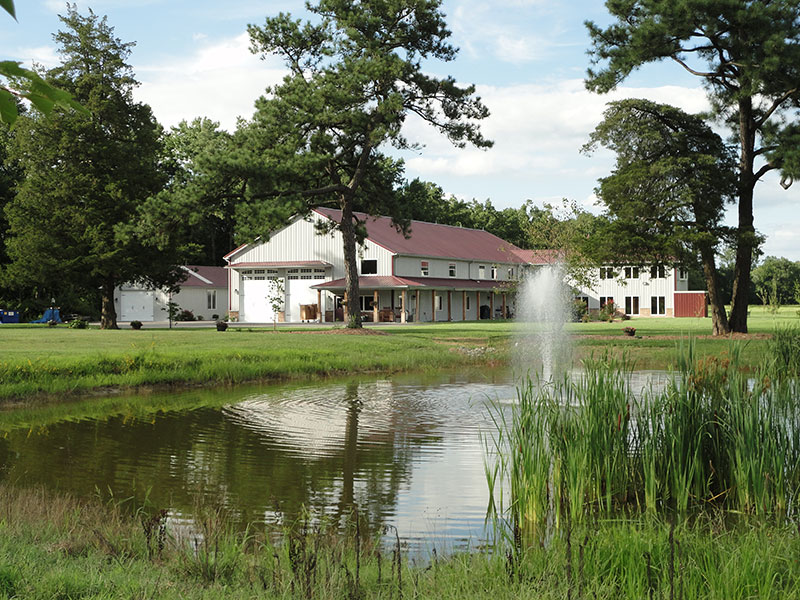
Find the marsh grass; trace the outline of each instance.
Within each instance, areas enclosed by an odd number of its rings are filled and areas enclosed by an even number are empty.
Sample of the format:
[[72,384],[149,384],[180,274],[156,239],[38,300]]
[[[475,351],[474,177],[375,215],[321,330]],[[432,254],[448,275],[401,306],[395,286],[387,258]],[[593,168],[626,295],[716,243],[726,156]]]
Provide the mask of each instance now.
[[775,524],[745,514],[733,525],[719,513],[708,513],[676,525],[657,517],[597,518],[582,524],[574,523],[547,541],[509,558],[501,551],[438,556],[433,551],[427,560],[417,563],[402,554],[400,538],[392,531],[388,544],[369,534],[363,518],[354,513],[344,526],[309,514],[269,531],[254,527],[244,531],[230,527],[230,515],[218,508],[208,508],[192,533],[187,535],[176,522],[166,519],[165,545],[160,553],[149,547],[142,517],[159,514],[137,510],[120,500],[80,500],[35,489],[23,489],[0,483],[0,597],[34,599],[174,599],[251,598],[329,600],[424,598],[447,599],[477,598],[483,600],[590,598],[605,600],[656,598],[788,598],[800,596],[800,538],[795,524]]
[[512,542],[522,536],[526,544],[544,537],[549,529],[562,527],[567,521],[579,526],[595,518],[643,513],[684,517],[710,509],[784,519],[797,515],[795,501],[800,485],[800,391],[792,367],[800,354],[797,330],[778,333],[763,366],[751,375],[742,373],[737,344],[732,343],[724,356],[696,358],[692,341],[679,347],[677,370],[665,389],[634,394],[627,382],[631,364],[608,355],[584,361],[584,371],[574,380],[565,378],[550,382],[529,378],[518,387],[518,400],[507,417],[495,406],[496,433],[490,445],[496,466],[487,469],[487,482],[494,500],[490,507],[490,516]]

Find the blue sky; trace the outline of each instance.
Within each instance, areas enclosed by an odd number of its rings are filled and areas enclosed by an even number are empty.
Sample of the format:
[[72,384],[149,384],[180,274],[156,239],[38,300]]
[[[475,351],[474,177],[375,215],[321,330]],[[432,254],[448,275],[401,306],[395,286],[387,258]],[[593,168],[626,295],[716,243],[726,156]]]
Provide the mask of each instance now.
[[[579,151],[600,119],[606,101],[627,97],[645,97],[696,112],[708,107],[698,81],[672,64],[650,65],[633,74],[617,91],[602,97],[585,91],[582,80],[588,65],[588,38],[583,22],[588,19],[603,23],[609,21],[602,2],[587,0],[556,2],[545,0],[445,0],[443,8],[459,54],[454,63],[431,63],[425,66],[438,76],[452,75],[464,84],[473,83],[493,114],[483,124],[484,133],[496,143],[492,150],[456,149],[428,126],[409,118],[406,135],[426,145],[421,152],[405,154],[407,176],[438,182],[447,192],[465,199],[490,199],[497,208],[521,206],[528,198],[539,204],[567,198],[596,212],[594,193],[597,179],[610,171],[614,157],[603,151],[587,157]],[[254,100],[283,75],[281,62],[269,56],[264,61],[251,54],[245,28],[281,11],[303,15],[302,0],[229,0],[223,3],[200,0],[101,0],[77,3],[81,13],[91,7],[97,14],[106,15],[119,38],[137,43],[130,60],[141,83],[136,98],[151,105],[158,120],[167,127],[198,116],[208,116],[232,130],[238,117],[250,118]],[[58,13],[65,13],[65,3],[57,0],[17,0],[18,21],[0,18],[1,57],[52,66],[58,61],[51,34],[59,28]],[[755,226],[767,237],[764,253],[800,261],[800,182],[785,192],[774,175],[769,177],[756,188]]]

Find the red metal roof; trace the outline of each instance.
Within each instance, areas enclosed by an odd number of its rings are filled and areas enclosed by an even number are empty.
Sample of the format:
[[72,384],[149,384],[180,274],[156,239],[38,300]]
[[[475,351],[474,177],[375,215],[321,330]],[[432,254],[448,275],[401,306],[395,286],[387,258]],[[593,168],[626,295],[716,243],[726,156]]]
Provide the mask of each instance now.
[[[415,256],[476,260],[497,263],[522,263],[527,262],[517,254],[520,249],[496,236],[485,231],[418,221],[411,221],[410,238],[405,238],[392,224],[391,218],[369,216],[363,213],[355,213],[356,217],[365,222],[368,239],[394,253]],[[313,210],[322,215],[338,223],[341,219],[341,210],[320,207]]]
[[[427,289],[472,290],[476,291],[483,290],[501,289],[510,287],[512,282],[505,281],[440,278],[383,276],[360,276],[358,281],[360,289],[366,289],[370,290],[381,289],[423,288]],[[314,289],[327,290],[345,290],[347,281],[343,278],[338,279],[310,286]]]
[[180,287],[206,287],[227,288],[227,272],[225,267],[194,265],[186,265],[184,268],[188,271],[186,275],[186,279],[180,283]]
[[517,248],[515,252],[523,261],[529,264],[537,265],[552,264],[558,261],[562,253],[558,250],[547,249],[533,250],[525,250]]

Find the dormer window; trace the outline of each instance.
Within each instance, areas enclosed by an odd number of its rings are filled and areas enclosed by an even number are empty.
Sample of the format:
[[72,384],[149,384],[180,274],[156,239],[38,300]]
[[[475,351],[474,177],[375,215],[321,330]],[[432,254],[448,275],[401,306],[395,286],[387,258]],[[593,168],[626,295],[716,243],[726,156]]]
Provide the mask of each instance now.
[[486,270],[485,265],[479,265],[478,270],[478,278],[481,279],[485,279],[486,277]]
[[491,278],[492,280],[496,280],[497,278],[497,266],[495,265],[494,264],[491,268]]
[[428,276],[429,274],[429,262],[427,261],[421,261],[420,268],[421,277],[422,276]]
[[449,266],[449,277],[456,277],[456,266],[454,263],[450,263]]

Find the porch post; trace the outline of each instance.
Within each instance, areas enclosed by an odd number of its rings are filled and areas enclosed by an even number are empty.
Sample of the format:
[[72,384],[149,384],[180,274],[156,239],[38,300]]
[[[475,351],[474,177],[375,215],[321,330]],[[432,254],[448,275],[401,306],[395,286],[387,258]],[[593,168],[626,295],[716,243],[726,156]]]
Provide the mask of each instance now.
[[320,324],[325,322],[325,313],[324,308],[322,304],[322,290],[317,290],[318,296],[318,300],[319,320]]
[[466,303],[467,293],[466,291],[462,291],[462,321],[466,321]]
[[415,316],[416,322],[420,322],[421,320],[420,307],[420,303],[421,289],[417,289],[415,293]]
[[[347,309],[348,299],[348,295],[346,289],[343,294],[343,300],[342,304],[344,308],[343,309],[343,322],[346,322]],[[334,319],[335,321],[335,316]]]
[[436,322],[436,300],[435,302],[436,295],[435,290],[431,290],[432,298],[432,322]]
[[447,293],[448,301],[448,322],[452,321],[451,306],[451,292],[449,289]]
[[407,290],[403,289],[401,293],[401,323],[406,323],[406,300]]
[[495,295],[493,291],[491,291],[490,293],[489,291],[490,301],[490,320],[494,320],[494,295]]
[[376,323],[378,322],[378,312],[379,298],[379,294],[378,290],[374,290],[373,295],[373,322]]
[[477,320],[481,320],[480,309],[480,292],[476,290],[476,316]]
[[506,294],[504,291],[502,294],[502,318],[506,318],[507,314],[506,309]]

